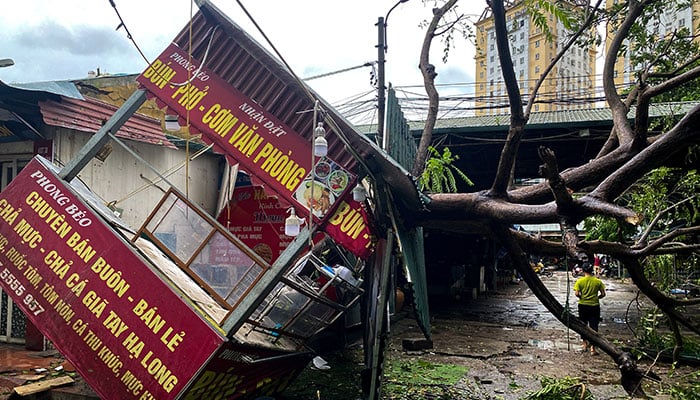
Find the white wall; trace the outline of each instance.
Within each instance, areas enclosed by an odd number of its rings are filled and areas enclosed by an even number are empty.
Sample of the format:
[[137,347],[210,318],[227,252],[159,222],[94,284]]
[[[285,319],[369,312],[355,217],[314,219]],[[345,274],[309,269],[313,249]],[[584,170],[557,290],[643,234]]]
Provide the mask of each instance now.
[[[159,180],[158,175],[116,143],[111,140],[112,152],[103,163],[94,158],[77,176],[97,195],[106,203],[115,202],[116,207],[122,210],[121,219],[134,228],[138,228],[148,216],[169,187],[168,183]],[[215,212],[218,192],[220,158],[210,153],[205,154],[190,162],[188,167],[184,166],[186,155],[185,150],[177,150],[133,141],[123,140],[125,144],[162,174],[166,176],[167,180],[182,192],[189,194],[189,199],[211,214]],[[64,166],[85,144],[91,135],[62,128],[56,128],[54,143],[56,163]],[[189,188],[185,184],[185,175],[186,167],[189,173]],[[169,170],[175,172],[169,175]]]

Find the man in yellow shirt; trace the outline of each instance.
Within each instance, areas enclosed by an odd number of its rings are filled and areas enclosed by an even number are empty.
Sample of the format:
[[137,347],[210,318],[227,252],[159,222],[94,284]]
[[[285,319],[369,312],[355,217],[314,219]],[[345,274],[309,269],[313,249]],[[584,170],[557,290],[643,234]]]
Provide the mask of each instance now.
[[[593,265],[587,262],[583,264],[584,276],[575,281],[574,288],[575,295],[579,298],[578,305],[578,310],[579,318],[592,329],[597,332],[601,318],[600,316],[601,312],[599,300],[605,297],[606,293],[604,283],[599,279],[593,275],[594,269]],[[583,339],[583,351],[589,350],[589,344],[587,340]],[[592,355],[597,354],[594,346],[590,344],[590,351]]]

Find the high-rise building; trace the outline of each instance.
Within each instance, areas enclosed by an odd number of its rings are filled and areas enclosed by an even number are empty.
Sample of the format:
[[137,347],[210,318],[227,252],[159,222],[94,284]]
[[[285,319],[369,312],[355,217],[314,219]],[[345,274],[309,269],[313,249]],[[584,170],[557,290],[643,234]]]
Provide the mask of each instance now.
[[[684,28],[691,34],[696,42],[700,42],[700,30],[695,26],[700,17],[700,1],[696,0],[692,0],[687,7],[678,8],[670,4],[666,3],[662,8],[662,12],[658,14],[658,18],[652,18],[647,25],[647,32],[658,37],[668,37]],[[618,90],[624,90],[632,84],[635,80],[635,75],[641,66],[637,66],[631,65],[630,52],[625,52],[625,54],[620,56],[617,60],[613,71],[615,84]],[[615,24],[613,23],[607,25],[606,49],[612,40],[615,32]],[[606,0],[606,8],[610,9],[620,2],[620,0]],[[629,43],[626,43],[629,50]]]
[[[567,40],[570,34],[561,22],[551,13],[543,12],[548,24],[552,40],[548,39],[547,33],[535,25],[521,0],[506,2],[506,16],[508,28],[511,55],[522,98],[526,101],[535,84]],[[548,75],[538,91],[538,95],[532,108],[533,111],[550,111],[568,109],[591,108],[594,104],[589,100],[594,96],[595,84],[595,68],[596,50],[594,45],[584,48],[573,45]],[[476,99],[475,103],[476,115],[487,115],[508,113],[508,99],[500,65],[494,28],[494,19],[488,8],[476,24]]]

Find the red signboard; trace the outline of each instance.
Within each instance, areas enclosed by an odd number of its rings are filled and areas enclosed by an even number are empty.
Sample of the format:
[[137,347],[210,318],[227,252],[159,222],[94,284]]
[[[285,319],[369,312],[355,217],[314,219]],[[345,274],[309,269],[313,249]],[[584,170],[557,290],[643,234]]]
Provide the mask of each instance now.
[[218,221],[239,239],[269,263],[274,262],[294,238],[284,235],[284,223],[288,212],[276,196],[269,196],[261,186],[236,186],[231,200],[218,217]]
[[327,233],[349,251],[359,257],[366,259],[373,251],[372,247],[373,243],[370,230],[366,222],[368,219],[362,203],[355,201],[351,198],[344,198],[339,200],[339,203],[333,215],[328,218],[322,228]]
[[310,352],[299,352],[287,353],[269,349],[259,346],[252,346],[239,344],[231,340],[223,345],[193,382],[190,388],[185,394],[184,399],[189,400],[234,399],[256,400],[273,399],[269,396],[282,392],[307,365],[313,356]]
[[[323,157],[315,165],[323,170],[323,180],[311,172],[311,144],[281,121],[219,77],[205,68],[199,68],[200,60],[193,59],[172,43],[136,80],[159,99],[161,103],[182,116],[187,116],[190,124],[198,131],[203,133],[203,140],[214,144],[247,171],[268,185],[274,191],[297,208],[299,215],[304,216],[311,207],[315,215],[322,219],[330,212],[336,199],[348,193],[355,177],[330,159]],[[311,185],[312,177],[316,178],[316,185]],[[198,73],[192,77],[195,67]]]
[[151,269],[141,257],[74,194],[68,186],[35,157],[0,195],[0,279],[4,289],[27,316],[68,360],[73,363],[89,385],[104,399],[173,399],[178,396],[225,339],[205,321]]
[[[160,104],[187,118],[192,127],[203,134],[203,140],[214,144],[230,158],[241,164],[244,169],[268,185],[271,191],[278,194],[296,208],[298,216],[307,217],[309,210],[323,222],[328,220],[348,217],[347,210],[338,215],[338,206],[343,198],[345,205],[355,203],[347,196],[355,182],[355,177],[328,157],[317,158],[315,162],[311,161],[311,144],[267,111],[212,72],[201,66],[199,61],[190,57],[175,44],[171,44],[136,80],[158,99]],[[366,258],[371,251],[370,230],[362,223],[363,232],[359,235],[349,235],[340,229],[332,229],[328,232],[331,237],[360,257]],[[181,123],[187,122],[181,117]]]

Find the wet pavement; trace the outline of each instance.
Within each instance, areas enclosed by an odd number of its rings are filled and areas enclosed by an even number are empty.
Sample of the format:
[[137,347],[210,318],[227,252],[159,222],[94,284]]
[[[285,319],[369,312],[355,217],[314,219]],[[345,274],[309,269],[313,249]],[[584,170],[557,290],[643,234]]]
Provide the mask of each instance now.
[[[605,354],[593,355],[581,351],[581,338],[548,312],[522,281],[481,296],[475,300],[462,298],[431,309],[431,324],[434,348],[423,352],[406,352],[401,345],[403,338],[420,337],[420,331],[412,317],[397,319],[392,326],[392,334],[389,358],[396,360],[425,360],[431,362],[466,366],[468,371],[458,385],[464,399],[492,399],[511,400],[522,399],[528,392],[540,390],[542,376],[561,378],[566,377],[578,377],[597,399],[628,399],[627,394],[619,383],[620,373],[614,362]],[[623,346],[634,341],[633,329],[643,312],[651,303],[638,295],[635,286],[624,280],[604,279],[608,295],[601,303],[603,320],[599,330],[607,339]],[[562,270],[542,279],[557,300],[576,311],[576,299],[573,295],[573,280]],[[654,399],[665,399],[663,395]]]

